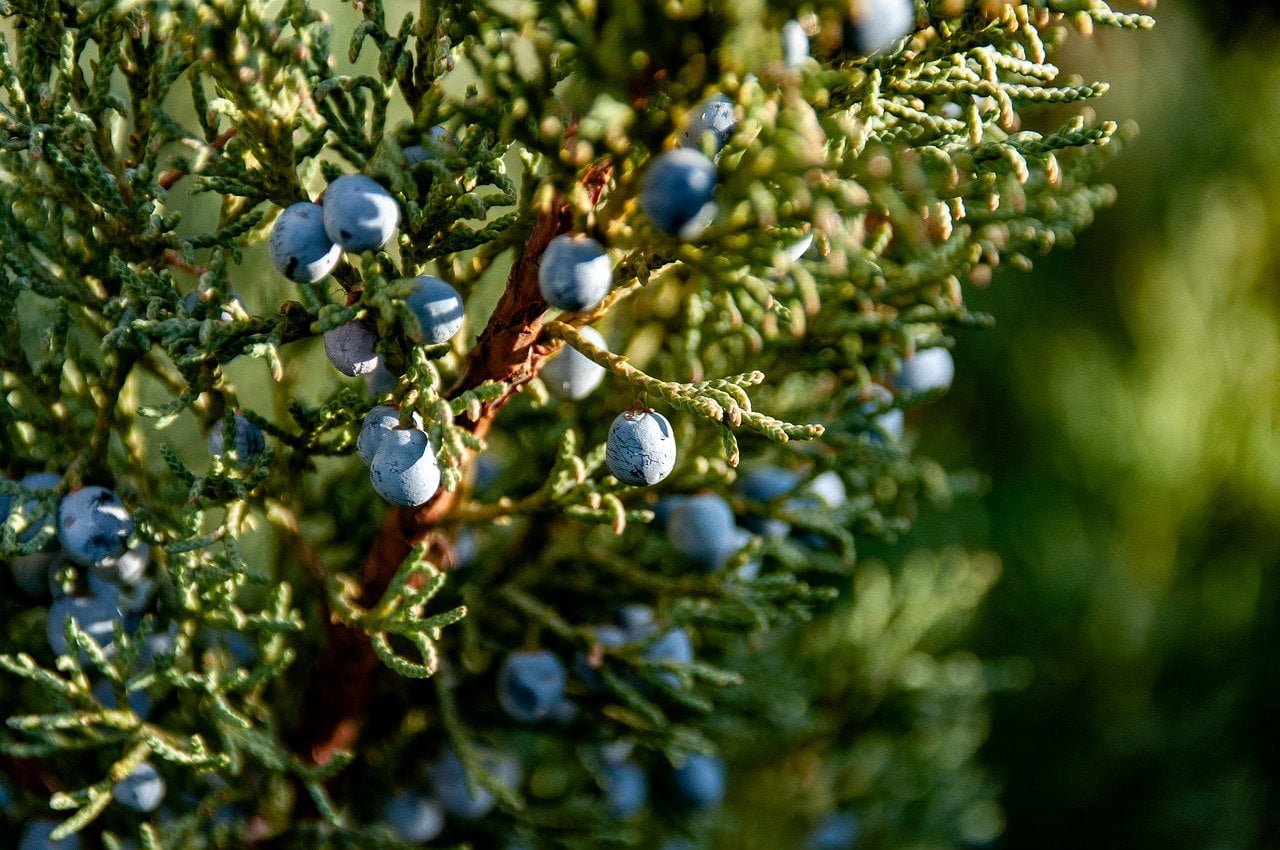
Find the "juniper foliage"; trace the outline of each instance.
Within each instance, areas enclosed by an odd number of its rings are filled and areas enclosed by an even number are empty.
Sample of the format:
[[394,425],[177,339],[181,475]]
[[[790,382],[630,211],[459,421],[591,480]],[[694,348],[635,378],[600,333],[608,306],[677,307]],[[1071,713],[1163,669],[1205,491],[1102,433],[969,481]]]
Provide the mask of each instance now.
[[[846,2],[357,2],[331,19],[305,0],[65,0],[0,2],[0,456],[13,506],[0,532],[0,553],[16,565],[46,555],[52,593],[88,593],[91,573],[54,560],[57,500],[82,484],[111,486],[132,510],[157,590],[138,615],[119,624],[107,651],[69,619],[67,654],[55,659],[43,638],[48,601],[5,585],[0,695],[8,719],[0,739],[15,823],[60,811],[57,834],[101,833],[106,846],[395,846],[380,805],[400,789],[430,791],[428,764],[449,748],[498,807],[487,819],[450,821],[444,840],[488,846],[519,837],[543,847],[654,846],[667,834],[709,845],[749,823],[761,846],[787,846],[827,809],[858,811],[870,841],[923,848],[990,839],[1000,830],[994,788],[975,762],[988,692],[1011,677],[945,648],[996,572],[985,556],[919,556],[902,572],[856,561],[858,541],[901,535],[922,499],[945,503],[975,484],[911,453],[862,403],[918,348],[952,345],[952,333],[991,321],[965,307],[965,288],[1071,239],[1113,195],[1092,179],[1121,132],[1087,108],[1107,87],[1062,76],[1049,57],[1074,29],[1147,27],[1151,19],[1092,0],[915,2],[915,32],[870,58],[843,49]],[[309,286],[266,281],[265,237],[279,211],[358,171],[389,187],[402,210],[398,237],[382,250],[344,257],[331,278]],[[689,241],[660,233],[636,208],[644,169],[708,95],[730,98],[738,126],[719,155],[716,218]],[[359,422],[379,402],[420,415],[437,453],[444,489],[422,509],[385,509],[353,454]],[[740,516],[785,523],[790,535],[756,535],[717,573],[683,563],[654,521],[659,498],[706,490],[723,493]],[[589,313],[548,314],[535,286],[538,252],[559,232],[588,233],[610,249],[614,291]],[[539,727],[513,725],[494,696],[495,669],[510,650],[545,647],[595,674],[572,678],[564,717]],[[604,467],[604,437],[614,416],[636,404],[660,409],[675,426],[679,456],[673,475],[652,489],[623,486]],[[414,275],[438,274],[467,298],[467,327],[450,343],[414,346],[403,301]],[[318,354],[322,332],[359,318],[375,328],[390,384],[368,392],[332,371]],[[733,765],[730,806],[719,815],[681,811],[663,780],[687,754],[721,750]],[[617,824],[602,793],[602,748],[624,742],[652,775],[655,795],[644,816]],[[749,501],[733,489],[739,464],[839,476],[848,498]],[[536,377],[540,365],[566,342],[608,371],[604,386],[582,402],[554,402]],[[148,759],[169,786],[164,809],[152,817],[112,806],[112,787]],[[259,456],[208,456],[196,436],[240,413],[268,437]],[[606,648],[594,628],[634,603],[654,608],[659,632]],[[670,627],[693,635],[695,662],[656,661],[647,649]],[[813,58],[789,69],[778,33],[794,17],[811,37]],[[14,482],[37,469],[61,475],[57,489],[35,494]],[[494,768],[493,753],[514,753],[526,769],[520,782]],[[763,775],[767,806],[741,787]],[[610,351],[582,336],[588,323],[604,331]],[[930,400],[897,394],[893,410]]]

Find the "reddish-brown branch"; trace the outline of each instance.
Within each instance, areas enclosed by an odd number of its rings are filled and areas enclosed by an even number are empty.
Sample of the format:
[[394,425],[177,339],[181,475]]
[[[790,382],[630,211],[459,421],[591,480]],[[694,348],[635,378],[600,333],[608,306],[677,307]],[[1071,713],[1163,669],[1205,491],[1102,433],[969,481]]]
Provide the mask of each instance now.
[[[500,397],[484,404],[477,419],[458,421],[478,437],[485,436],[502,407],[536,375],[553,345],[539,339],[547,306],[540,294],[537,281],[538,263],[549,241],[572,228],[573,213],[566,199],[559,197],[541,214],[509,274],[507,286],[482,334],[468,356],[466,367],[450,393],[451,398],[491,380],[507,383],[507,390]],[[326,645],[312,675],[297,739],[300,754],[315,764],[324,764],[339,750],[353,748],[358,738],[361,720],[368,706],[378,662],[366,634],[333,620],[326,624]],[[360,579],[359,605],[367,607],[377,603],[413,547],[429,540],[434,528],[451,510],[455,500],[454,492],[441,491],[429,503],[414,509],[394,508],[389,512],[364,563]],[[581,181],[597,204],[613,172],[608,164],[590,165]]]

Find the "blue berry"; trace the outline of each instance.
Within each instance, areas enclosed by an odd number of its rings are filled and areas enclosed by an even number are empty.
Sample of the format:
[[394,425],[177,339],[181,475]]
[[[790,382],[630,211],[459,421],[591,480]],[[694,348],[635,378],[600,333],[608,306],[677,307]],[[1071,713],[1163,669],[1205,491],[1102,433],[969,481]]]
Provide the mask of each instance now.
[[853,850],[857,843],[860,832],[860,822],[854,814],[843,812],[834,812],[826,815],[817,823],[805,841],[804,850]]
[[394,506],[413,507],[426,503],[439,490],[440,474],[434,450],[426,433],[416,428],[393,430],[385,433],[370,463],[370,474],[375,491]]
[[342,250],[326,233],[324,222],[324,211],[319,205],[308,202],[297,202],[286,208],[273,224],[268,241],[269,258],[279,273],[296,283],[307,284],[318,283],[331,273],[341,258]]
[[654,514],[653,526],[657,528],[665,528],[670,519],[671,515],[678,506],[688,497],[679,495],[674,495],[661,498],[653,505],[652,510]]
[[501,664],[498,674],[497,690],[499,702],[506,713],[514,719],[525,722],[535,722],[547,719],[563,697],[566,684],[566,672],[563,664],[558,657],[547,651],[523,651],[510,654]]
[[[421,145],[412,145],[401,149],[407,166],[412,167],[420,163],[436,159],[436,153]],[[441,145],[451,145],[452,141],[445,127],[438,125],[431,128],[429,135],[431,141]]]
[[[557,353],[546,361],[542,368],[540,376],[550,392],[560,398],[571,400],[583,399],[596,389],[603,380],[606,369],[565,343]],[[582,327],[579,332],[596,346],[602,349],[608,349],[604,339],[594,328]]]
[[376,365],[371,372],[363,376],[365,383],[365,392],[367,397],[374,398],[384,395],[393,391],[397,385],[398,379],[386,366],[382,357],[378,354]]
[[[461,760],[452,747],[446,747],[430,770],[432,783],[435,794],[449,814],[463,820],[474,820],[483,816],[492,810],[496,801],[492,792],[476,783],[473,790],[467,779],[466,771]],[[476,754],[482,766],[501,785],[513,789],[520,784],[520,765],[512,756],[502,756],[486,751],[481,751]]]
[[919,351],[903,361],[900,371],[895,380],[897,387],[913,394],[921,394],[936,391],[945,391],[950,387],[955,373],[954,361],[949,350],[940,346]]
[[790,20],[783,26],[781,35],[782,39],[784,58],[786,65],[791,68],[799,67],[809,57],[810,49],[810,39],[800,23],[796,20]]
[[[644,656],[646,660],[660,664],[671,663],[685,665],[692,663],[695,658],[691,639],[685,628],[671,628],[645,649]],[[661,678],[672,687],[679,687],[680,680],[676,673],[668,670],[661,673]]]
[[[265,448],[265,438],[261,430],[241,414],[237,412],[233,414],[234,430],[232,444],[238,464],[243,467],[251,465],[262,453]],[[208,442],[208,451],[211,456],[222,456],[226,451],[226,442],[224,433],[225,419],[219,418],[210,431]]]
[[915,10],[913,0],[864,0],[859,4],[855,4],[856,9],[845,24],[845,47],[867,56],[886,50],[913,32],[915,27]]
[[[770,503],[792,492],[800,484],[800,477],[798,473],[775,466],[764,466],[749,471],[739,479],[737,486],[738,492],[751,501],[763,503]],[[790,532],[790,524],[777,518],[756,516],[746,516],[742,523],[745,528],[769,538],[783,538]]]
[[847,501],[847,491],[843,481],[835,470],[830,470],[817,476],[806,485],[805,492],[816,498],[823,506],[833,509],[843,506]]
[[144,582],[150,559],[150,547],[141,544],[127,551],[117,558],[108,560],[96,565],[91,575],[129,587],[136,587]]
[[684,128],[679,135],[679,142],[682,147],[701,150],[708,135],[710,135],[713,148],[717,152],[726,145],[736,129],[737,125],[733,102],[725,95],[716,95],[699,106],[694,114],[689,117]]
[[12,559],[10,566],[15,584],[26,594],[33,597],[40,597],[49,593],[51,570],[55,561],[59,559],[65,560],[65,556],[52,552],[37,552],[27,555],[19,556]]
[[455,565],[459,567],[466,567],[472,565],[480,553],[481,547],[480,541],[476,533],[471,528],[463,528],[458,533],[453,544],[453,556]]
[[694,654],[691,639],[687,631],[683,628],[676,627],[669,630],[648,647],[644,654],[646,659],[655,662],[673,662],[679,664],[688,664],[693,662]]
[[333,366],[346,376],[353,377],[366,375],[375,371],[382,361],[374,349],[377,342],[377,336],[372,326],[367,321],[355,320],[324,332],[323,337],[324,350]]
[[737,489],[742,495],[751,500],[761,502],[770,502],[793,491],[800,484],[800,475],[796,472],[775,466],[762,466],[748,471],[738,480]]
[[122,806],[140,812],[151,812],[157,810],[165,795],[166,787],[164,781],[150,763],[144,762],[136,767],[125,779],[116,784],[112,791],[112,798]]
[[[371,409],[364,419],[357,440],[357,453],[365,464],[369,465],[387,433],[400,427],[399,420],[400,412],[395,408],[385,405],[378,405]],[[420,428],[422,424],[421,417],[414,411],[412,418],[414,425]]]
[[661,154],[651,163],[643,180],[640,198],[640,206],[658,230],[685,238],[695,237],[714,216],[716,210],[713,198],[716,181],[716,166],[698,150],[680,148]]
[[459,332],[464,320],[464,302],[458,292],[446,282],[435,276],[426,275],[414,278],[415,289],[403,300],[413,319],[408,328],[410,337],[417,343],[436,344],[447,342]]
[[380,184],[366,175],[354,174],[339,177],[328,186],[323,199],[323,225],[328,238],[347,251],[356,253],[379,249],[392,239],[400,220],[400,210],[395,198]]
[[133,518],[113,492],[102,487],[89,486],[69,494],[62,499],[58,511],[58,531],[59,541],[69,557],[79,565],[89,567],[123,554],[134,528]]
[[656,615],[651,607],[634,603],[621,606],[615,613],[615,618],[618,623],[626,632],[630,640],[641,640],[651,635],[656,631],[657,625]]
[[901,441],[904,432],[905,418],[902,409],[889,409],[893,401],[892,393],[880,386],[872,386],[869,399],[860,406],[860,413],[869,418],[874,428],[870,435],[873,443],[883,444],[885,434],[894,442]]
[[606,764],[602,772],[602,786],[609,804],[611,817],[625,819],[639,812],[646,804],[649,791],[648,777],[643,768],[631,761]]
[[594,308],[609,292],[613,275],[608,255],[597,241],[588,237],[563,234],[551,240],[540,259],[538,276],[540,292],[548,304],[561,310],[576,312]]
[[123,622],[124,618],[114,597],[107,595],[83,596],[65,596],[55,600],[49,607],[46,625],[46,637],[55,655],[59,656],[67,654],[69,647],[66,638],[66,624],[69,619],[74,621],[78,629],[88,635],[108,655],[114,650],[115,632],[116,625]]
[[426,843],[438,837],[443,831],[445,823],[445,814],[443,806],[439,801],[411,791],[403,791],[387,801],[382,812],[382,819],[398,836],[404,842],[412,844]]
[[[40,500],[32,499],[23,503],[22,510],[28,524],[18,535],[19,543],[29,543],[48,527],[53,518],[44,513]],[[20,486],[33,493],[54,491],[61,482],[61,475],[50,472],[39,472],[27,475],[20,481]]]
[[676,459],[676,441],[670,424],[664,416],[651,410],[637,412],[627,411],[615,418],[608,434],[606,445],[606,461],[612,474],[621,482],[633,485],[652,485],[666,478],[674,467]]
[[736,529],[733,512],[728,503],[720,496],[713,494],[704,494],[687,498],[672,511],[667,523],[667,537],[672,546],[678,551],[704,566],[715,567],[722,566],[726,550]]
[[81,840],[78,834],[74,834],[59,841],[52,840],[50,836],[55,829],[62,824],[55,821],[41,818],[32,820],[27,823],[24,829],[17,850],[79,850],[82,846]]
[[717,808],[723,801],[726,789],[726,773],[724,764],[718,757],[699,754],[691,754],[685,759],[683,764],[676,768],[673,775],[674,786],[680,797],[688,806],[703,810]]

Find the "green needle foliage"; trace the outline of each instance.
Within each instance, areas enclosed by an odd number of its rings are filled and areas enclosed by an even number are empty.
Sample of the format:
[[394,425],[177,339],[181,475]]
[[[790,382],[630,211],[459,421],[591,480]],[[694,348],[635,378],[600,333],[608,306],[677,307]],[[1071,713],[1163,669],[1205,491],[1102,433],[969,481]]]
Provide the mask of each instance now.
[[[43,570],[33,588],[5,584],[0,613],[0,748],[13,822],[64,817],[55,835],[100,834],[106,847],[398,847],[380,812],[398,790],[432,793],[429,766],[447,749],[461,758],[473,793],[495,796],[494,813],[473,821],[450,818],[440,846],[652,847],[675,835],[700,845],[791,847],[825,811],[855,811],[874,846],[943,847],[992,839],[1001,829],[996,790],[973,757],[984,733],[986,695],[1018,677],[948,649],[997,571],[987,555],[919,555],[902,571],[856,561],[859,541],[900,536],[922,498],[944,504],[975,484],[913,454],[880,415],[928,401],[929,393],[865,407],[909,355],[991,320],[966,308],[965,288],[1071,239],[1114,194],[1092,178],[1122,133],[1083,106],[1107,87],[1064,76],[1049,58],[1072,30],[1149,27],[1151,19],[1092,0],[916,0],[913,34],[868,58],[844,48],[848,2],[356,1],[333,20],[306,0],[0,0],[0,492],[14,499],[0,532],[2,558]],[[93,572],[58,559],[54,517],[61,496],[90,483],[113,488],[132,513],[155,593],[116,629],[108,650],[68,619],[67,654],[55,658],[44,633],[50,594],[90,595]],[[381,250],[346,257],[320,284],[286,284],[262,261],[265,237],[284,206],[320,197],[329,180],[360,171],[388,187],[402,212],[398,236]],[[636,205],[645,170],[709,95],[730,99],[738,124],[717,160],[716,217],[688,241],[659,232]],[[425,509],[388,513],[353,454],[360,421],[379,402],[420,417],[438,458],[444,488]],[[655,520],[660,498],[714,491],[741,516],[786,523],[791,535],[754,535],[721,571],[705,572],[677,553]],[[548,232],[588,233],[608,248],[615,287],[592,312],[547,315],[529,282]],[[679,457],[673,474],[654,488],[627,487],[609,474],[603,443],[613,417],[635,405],[657,408],[673,422]],[[564,712],[538,726],[512,722],[495,699],[495,670],[511,651],[548,649],[571,667]],[[414,345],[404,299],[417,274],[441,276],[466,298],[467,325],[450,343]],[[376,328],[386,384],[345,380],[318,356],[320,334],[357,318]],[[717,814],[682,809],[668,785],[672,766],[698,753],[720,752],[731,765],[729,803]],[[734,487],[739,468],[770,463],[809,479],[837,475],[848,497],[750,501]],[[618,822],[605,800],[602,747],[625,743],[654,786],[644,814]],[[565,342],[607,371],[603,387],[579,402],[553,401],[536,371]],[[144,760],[156,765],[168,788],[162,809],[148,816],[112,803],[116,785]],[[261,454],[207,456],[203,434],[239,413],[267,436]],[[659,631],[616,648],[599,644],[595,627],[636,603],[654,609]],[[668,628],[686,628],[697,651],[693,663],[656,659],[646,650]],[[778,33],[794,17],[812,38],[812,58],[788,68]],[[42,469],[61,476],[55,489],[37,493],[16,482]],[[607,351],[580,334],[588,323],[604,332]]]

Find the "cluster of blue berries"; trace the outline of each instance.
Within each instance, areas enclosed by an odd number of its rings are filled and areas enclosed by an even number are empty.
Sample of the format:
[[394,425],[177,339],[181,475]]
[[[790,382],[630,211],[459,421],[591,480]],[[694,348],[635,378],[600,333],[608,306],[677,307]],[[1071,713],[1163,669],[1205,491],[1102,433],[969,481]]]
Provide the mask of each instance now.
[[[484,817],[494,809],[497,802],[492,790],[470,783],[462,760],[452,747],[446,746],[429,770],[430,793],[415,789],[404,789],[390,798],[382,809],[381,820],[406,844],[421,844],[434,840],[444,831],[449,817],[464,822],[472,822]],[[523,768],[517,756],[511,752],[501,752],[479,746],[474,751],[482,769],[499,785],[514,792],[523,781]]]
[[270,260],[280,273],[296,283],[315,284],[327,277],[336,267],[344,250],[356,253],[380,249],[392,239],[400,220],[399,206],[392,195],[379,183],[366,175],[354,174],[340,177],[329,185],[320,204],[304,201],[294,203],[284,210],[273,225],[268,241]]
[[410,427],[400,427],[400,411],[386,405],[377,405],[365,416],[357,440],[357,453],[369,468],[371,481],[376,492],[390,503],[404,507],[412,507],[424,504],[439,490],[440,472],[434,449],[418,415],[414,412]]

